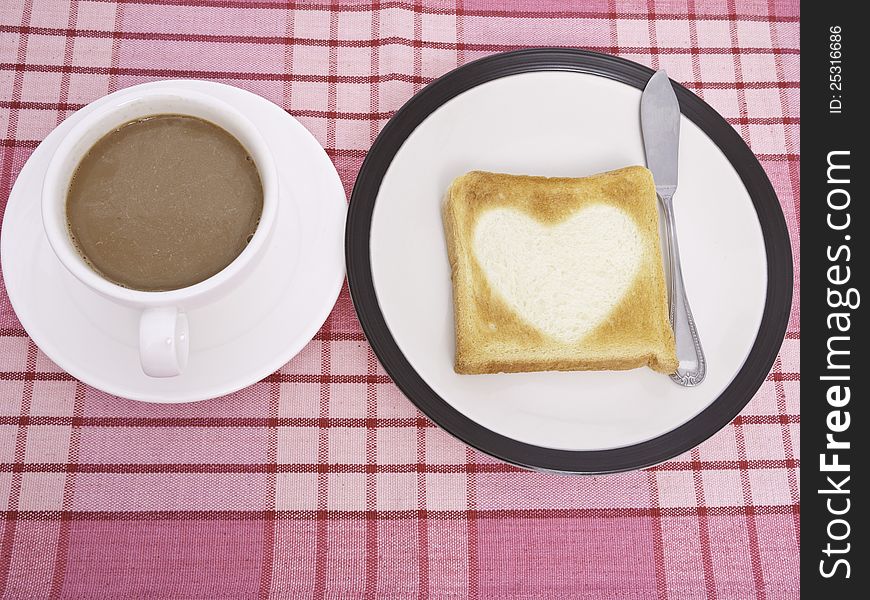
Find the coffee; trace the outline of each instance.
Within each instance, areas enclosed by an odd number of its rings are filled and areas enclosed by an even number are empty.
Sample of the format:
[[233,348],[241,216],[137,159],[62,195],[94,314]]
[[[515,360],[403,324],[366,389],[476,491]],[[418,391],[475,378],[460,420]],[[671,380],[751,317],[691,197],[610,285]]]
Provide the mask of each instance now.
[[256,166],[245,148],[230,134],[216,125],[194,117],[178,115],[155,115],[125,124],[104,136],[83,157],[73,175],[67,195],[66,211],[70,235],[81,256],[103,277],[121,286],[144,291],[166,291],[194,285],[221,271],[241,253],[255,232],[263,207],[263,189]]

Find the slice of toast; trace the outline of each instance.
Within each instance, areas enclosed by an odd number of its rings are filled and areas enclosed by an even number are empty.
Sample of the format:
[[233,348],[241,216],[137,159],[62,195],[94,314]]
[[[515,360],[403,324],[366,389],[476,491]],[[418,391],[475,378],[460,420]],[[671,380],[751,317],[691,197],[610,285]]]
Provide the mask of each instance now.
[[553,370],[617,370],[648,366],[665,374],[677,370],[674,335],[669,323],[666,292],[658,229],[657,198],[651,173],[644,167],[634,166],[583,178],[552,178],[499,174],[475,171],[457,178],[449,188],[443,214],[453,286],[456,342],[455,372],[467,374]]

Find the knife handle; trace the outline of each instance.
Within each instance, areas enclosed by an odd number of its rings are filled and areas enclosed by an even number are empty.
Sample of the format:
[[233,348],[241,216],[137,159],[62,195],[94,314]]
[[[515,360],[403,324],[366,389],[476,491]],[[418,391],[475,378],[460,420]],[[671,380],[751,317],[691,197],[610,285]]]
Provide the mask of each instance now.
[[681,268],[672,200],[672,195],[660,196],[666,223],[669,271],[670,279],[669,290],[670,320],[675,336],[677,357],[680,363],[676,372],[670,375],[673,381],[682,386],[691,387],[700,384],[706,376],[706,361],[686,294]]

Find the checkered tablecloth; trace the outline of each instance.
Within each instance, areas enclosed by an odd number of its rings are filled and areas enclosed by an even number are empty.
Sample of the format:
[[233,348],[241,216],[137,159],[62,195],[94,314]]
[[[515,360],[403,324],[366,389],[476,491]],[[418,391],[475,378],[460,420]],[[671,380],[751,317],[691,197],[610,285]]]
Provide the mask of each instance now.
[[[0,286],[0,596],[8,598],[211,598],[296,597],[329,598],[781,599],[798,597],[799,492],[799,313],[796,303],[781,354],[758,394],[736,420],[700,447],[652,470],[583,479],[520,471],[469,449],[424,418],[390,381],[365,341],[345,287],[331,316],[313,341],[279,372],[230,397],[190,405],[160,406],[127,401],[95,390],[59,371],[26,336]],[[29,154],[54,127],[81,106],[113,90],[159,78],[200,78],[225,82],[263,95],[297,117],[326,148],[349,192],[367,150],[383,124],[415,91],[456,66],[498,51],[541,45],[588,48],[662,68],[725,115],[756,153],[777,191],[797,249],[799,193],[799,26],[797,1],[739,0],[582,1],[514,0],[499,8],[482,0],[396,0],[330,3],[269,0],[0,0],[0,207]]]

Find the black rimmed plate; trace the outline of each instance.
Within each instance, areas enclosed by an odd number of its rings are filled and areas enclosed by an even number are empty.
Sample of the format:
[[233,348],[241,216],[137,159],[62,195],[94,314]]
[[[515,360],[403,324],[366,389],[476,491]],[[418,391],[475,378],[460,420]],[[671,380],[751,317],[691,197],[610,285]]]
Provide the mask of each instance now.
[[350,291],[363,328],[381,363],[406,396],[441,427],[470,445],[507,462],[535,469],[575,473],[605,473],[640,468],[668,460],[707,439],[736,416],[762,384],[779,350],[788,321],[792,292],[792,262],[787,227],[773,188],[753,154],[729,124],[703,101],[675,83],[683,115],[679,187],[674,201],[686,285],[709,363],[707,380],[696,388],[681,388],[665,376],[643,369],[621,372],[532,373],[465,376],[453,373],[453,315],[450,277],[440,212],[444,194],[452,179],[472,169],[555,176],[579,176],[644,162],[639,116],[640,93],[653,71],[624,59],[580,50],[534,49],[496,55],[473,62],[438,79],[412,98],[387,124],[368,153],[353,190],[346,230],[346,256]]

